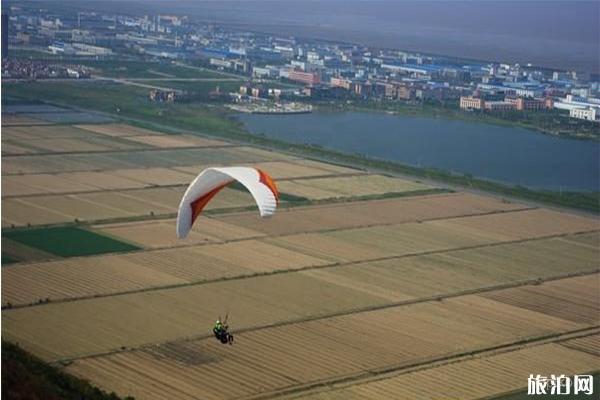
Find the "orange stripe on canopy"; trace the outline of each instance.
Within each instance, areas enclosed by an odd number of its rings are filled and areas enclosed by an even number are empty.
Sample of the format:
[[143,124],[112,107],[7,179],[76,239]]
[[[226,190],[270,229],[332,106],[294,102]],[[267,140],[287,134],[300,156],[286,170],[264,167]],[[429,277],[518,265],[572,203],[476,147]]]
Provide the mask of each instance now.
[[274,181],[268,174],[263,171],[259,169],[257,169],[258,172],[260,177],[259,181],[268,187],[273,194],[278,204],[279,200],[279,192]]
[[228,182],[219,186],[218,186],[202,196],[191,203],[190,206],[192,210],[192,217],[191,226],[193,224],[204,208],[209,201],[220,191],[226,186],[232,183],[234,181],[232,180]]

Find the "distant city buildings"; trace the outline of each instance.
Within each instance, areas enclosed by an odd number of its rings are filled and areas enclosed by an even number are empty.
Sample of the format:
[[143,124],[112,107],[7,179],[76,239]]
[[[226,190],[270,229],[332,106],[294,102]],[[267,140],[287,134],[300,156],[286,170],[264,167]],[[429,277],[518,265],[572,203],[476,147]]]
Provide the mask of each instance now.
[[91,77],[90,68],[81,65],[71,64],[60,64],[48,62],[13,59],[7,58],[2,61],[2,78],[9,79],[26,79],[30,80],[39,79],[83,79]]
[[[9,7],[9,16],[2,15],[2,39],[3,59],[9,44],[46,52],[65,58],[87,57],[97,59],[114,57],[117,53],[132,57],[191,63],[244,76],[251,82],[249,92],[236,96],[257,98],[302,96],[320,100],[346,100],[400,102],[423,102],[486,112],[540,112],[555,108],[560,116],[597,121],[599,105],[592,100],[600,97],[600,83],[597,75],[571,71],[558,71],[518,64],[460,61],[440,56],[427,56],[417,53],[342,43],[308,40],[292,37],[240,31],[178,15],[126,15],[81,11],[61,11],[51,14],[38,8],[18,5]],[[275,94],[264,82],[281,81],[295,84],[299,87]],[[71,70],[59,73],[69,77],[85,76],[84,71]],[[15,74],[15,66],[6,65]]]
[[593,107],[588,107],[590,108],[574,108],[570,110],[570,115],[573,119],[574,118],[591,121],[596,121],[597,119],[598,109]]
[[484,109],[485,103],[484,99],[467,96],[468,97],[460,97],[460,107],[461,109],[470,110],[480,110]]
[[309,86],[313,86],[318,84],[321,82],[320,77],[317,73],[305,72],[297,70],[290,70],[289,72],[288,79],[292,81],[302,83]]

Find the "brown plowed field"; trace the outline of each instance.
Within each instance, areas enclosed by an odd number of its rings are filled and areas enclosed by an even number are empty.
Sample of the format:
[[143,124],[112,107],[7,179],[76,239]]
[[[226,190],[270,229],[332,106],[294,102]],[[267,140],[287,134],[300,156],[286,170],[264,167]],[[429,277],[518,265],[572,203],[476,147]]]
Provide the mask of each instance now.
[[111,171],[114,175],[125,178],[144,183],[148,185],[176,185],[189,184],[195,177],[195,175],[167,168],[149,168],[145,169],[134,169]]
[[431,188],[423,184],[397,178],[393,178],[379,175],[357,175],[359,176],[308,179],[284,181],[279,182],[278,187],[282,192],[311,199],[321,199],[343,197],[349,197],[388,193],[392,192],[396,193],[427,189]]
[[364,292],[384,296],[392,301],[400,301],[423,297],[434,296],[519,281],[550,277],[578,272],[595,271],[600,268],[596,249],[584,248],[557,238],[552,238],[492,246],[488,246],[475,249],[451,251],[443,253],[364,263],[301,272],[314,278]]
[[229,144],[220,140],[208,139],[196,136],[186,135],[158,135],[154,134],[152,135],[147,135],[131,136],[127,137],[128,141],[145,144],[153,147],[166,148],[189,147],[203,147],[224,146]]
[[60,299],[136,290],[153,287],[187,283],[183,279],[129,262],[121,257],[110,255],[108,256],[79,258],[37,263],[18,267],[7,267],[2,272],[2,304],[5,305],[9,302],[14,305],[34,303],[41,299]]
[[485,232],[498,235],[499,238],[519,239],[569,233],[573,233],[596,230],[600,230],[600,220],[582,217],[576,215],[558,212],[545,209],[534,209],[519,212],[499,214],[432,222],[431,224],[448,227],[462,231]]
[[223,315],[229,310],[237,329],[263,325],[350,310],[362,307],[385,304],[381,298],[327,284],[318,284],[314,279],[295,274],[277,274],[275,275],[151,291],[17,309],[2,312],[3,335],[5,339],[19,341],[23,347],[48,360],[95,354],[118,349],[122,346],[133,346],[168,341],[198,335],[210,334],[210,327],[219,313]]
[[326,229],[341,229],[386,224],[390,224],[488,213],[521,209],[525,206],[515,203],[503,202],[492,198],[463,193],[446,194],[421,196],[384,200],[380,200],[294,208],[278,210],[275,218],[265,220],[257,219],[255,213],[249,212],[224,215],[217,217],[230,223],[271,234],[285,234],[316,231]]
[[71,215],[64,214],[44,207],[31,204],[19,199],[6,199],[2,201],[2,227],[5,227],[13,225],[18,226],[27,225],[28,223],[35,224],[47,224],[60,223],[68,221],[72,221]]
[[397,256],[434,251],[448,250],[494,243],[501,241],[494,235],[489,235],[484,232],[476,232],[451,229],[426,223],[406,223],[394,225],[340,230],[330,232],[301,234],[265,239],[269,242],[307,254],[342,262],[367,260],[376,258]]
[[14,305],[29,304],[47,298],[53,300],[102,294],[109,294],[165,286],[240,276],[249,276],[262,272],[271,272],[281,270],[291,270],[326,264],[325,261],[253,240],[217,245],[211,245],[116,255],[103,255],[29,264],[10,268],[3,272],[3,281],[2,304],[10,302]]
[[187,238],[183,240],[177,239],[174,233],[176,230],[176,222],[174,219],[154,221],[135,222],[127,223],[95,226],[95,228],[103,233],[135,243],[145,248],[174,247],[195,244],[201,244],[243,239],[264,236],[263,233],[246,228],[234,225],[214,218],[200,217],[194,225],[194,229],[189,233]]
[[597,334],[575,339],[570,340],[559,343],[566,347],[584,352],[595,356],[600,358],[600,335]]
[[161,133],[125,124],[120,124],[113,123],[109,124],[92,124],[76,125],[76,127],[92,132],[109,136],[136,136],[157,135],[161,135]]
[[[165,390],[170,398],[185,398],[196,395],[206,398],[235,398],[263,391],[271,391],[297,385],[339,378],[392,367],[400,367],[454,354],[512,342],[524,338],[571,330],[579,326],[574,323],[472,296],[466,296],[450,300],[355,314],[255,331],[239,334],[234,347],[224,349],[212,339],[194,341],[192,349],[198,354],[197,361],[181,359],[179,352],[170,352],[155,348],[75,361],[67,370],[104,387],[109,387],[121,394],[141,395],[133,389],[139,387],[144,390],[146,380],[153,381]],[[228,382],[233,387],[231,391],[214,391]],[[143,393],[144,398],[161,398],[158,394]]]
[[3,175],[13,174],[73,172],[135,168],[171,167],[204,164],[219,164],[236,165],[253,162],[284,160],[289,160],[293,158],[284,155],[245,147],[232,148],[204,148],[182,149],[150,149],[133,153],[124,151],[86,154],[32,155],[9,157],[3,157],[2,162]]
[[293,397],[298,399],[313,400],[379,399],[394,399],[428,400],[449,399],[473,400],[486,398],[521,389],[526,390],[529,374],[547,376],[564,374],[568,376],[590,372],[598,368],[598,358],[575,350],[566,349],[558,344],[547,344],[492,356],[465,361],[397,376],[368,383],[350,386],[338,390],[326,391],[310,395]]
[[[142,216],[172,214],[176,213],[185,187],[178,188],[148,188],[137,190],[130,190],[64,195],[45,195],[16,199],[9,199],[3,200],[3,226],[14,224],[20,226],[30,223],[34,225],[56,223],[73,222],[76,218],[81,221],[90,221],[137,216]],[[248,193],[231,189],[224,189],[205,209],[221,209],[252,206],[254,202]],[[35,208],[29,213],[31,207]]]
[[[450,398],[472,399],[501,394],[526,387],[528,374],[573,374],[598,369],[600,335],[572,337],[597,333],[600,313],[600,220],[473,194],[448,193],[313,206],[281,208],[273,219],[259,219],[249,192],[227,188],[214,198],[186,241],[176,240],[174,216],[187,184],[206,166],[253,165],[276,177],[282,192],[316,199],[341,198],[427,189],[423,183],[300,158],[285,154],[188,135],[168,135],[122,124],[5,126],[2,139],[3,226],[67,223],[77,220],[94,223],[89,229],[142,246],[140,251],[51,260],[44,252],[5,240],[2,253],[21,262],[2,268],[2,303],[19,306],[2,310],[2,336],[47,361],[73,360],[65,369],[109,391],[142,399],[228,399],[281,394],[304,396],[307,386],[321,384],[309,395],[319,399],[431,399]],[[214,319],[228,313],[236,340],[235,346],[221,346],[210,335]],[[493,350],[457,361],[454,356]],[[16,124],[28,121],[11,116],[4,122]],[[417,364],[423,369],[409,373],[407,367]],[[503,354],[497,347],[512,346]]]
[[541,285],[521,287],[483,294],[484,297],[516,306],[579,323],[594,324],[600,324],[600,275],[595,275],[576,277],[571,279],[548,282]]

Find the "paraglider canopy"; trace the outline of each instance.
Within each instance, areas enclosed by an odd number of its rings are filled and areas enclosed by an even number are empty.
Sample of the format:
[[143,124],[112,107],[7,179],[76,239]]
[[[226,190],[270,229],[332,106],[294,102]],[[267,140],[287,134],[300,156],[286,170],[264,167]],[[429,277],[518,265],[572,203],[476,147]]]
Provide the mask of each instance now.
[[181,240],[187,236],[193,224],[208,202],[221,190],[228,185],[236,181],[242,184],[252,195],[258,207],[261,217],[268,217],[274,214],[279,198],[279,194],[275,184],[271,177],[259,169],[248,167],[223,167],[221,168],[208,168],[202,171],[192,182],[187,189],[180,203],[177,218],[177,235]]

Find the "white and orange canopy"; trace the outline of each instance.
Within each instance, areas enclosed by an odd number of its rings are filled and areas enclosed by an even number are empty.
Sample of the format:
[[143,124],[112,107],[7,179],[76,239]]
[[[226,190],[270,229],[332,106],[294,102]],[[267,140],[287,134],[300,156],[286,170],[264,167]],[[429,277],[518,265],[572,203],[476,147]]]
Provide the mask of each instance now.
[[187,189],[180,203],[177,218],[177,235],[181,240],[187,236],[193,224],[208,202],[221,190],[228,185],[236,181],[242,184],[252,195],[258,207],[261,217],[268,217],[274,214],[278,203],[279,194],[275,183],[269,175],[259,169],[248,167],[223,167],[221,168],[208,168],[202,171],[192,182]]

